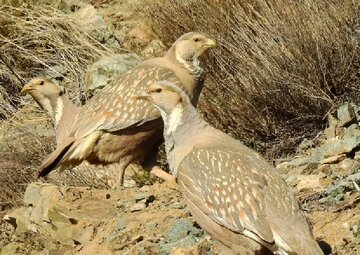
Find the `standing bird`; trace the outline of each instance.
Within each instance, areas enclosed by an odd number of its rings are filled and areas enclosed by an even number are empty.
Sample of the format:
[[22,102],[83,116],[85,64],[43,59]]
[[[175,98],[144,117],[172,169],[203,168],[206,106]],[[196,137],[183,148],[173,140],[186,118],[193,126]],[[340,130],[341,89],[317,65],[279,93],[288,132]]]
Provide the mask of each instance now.
[[318,255],[323,254],[313,236],[307,221],[296,199],[284,181],[267,161],[257,153],[230,136],[216,129],[203,120],[191,104],[189,98],[174,84],[167,81],[162,81],[149,86],[147,94],[137,97],[152,102],[158,108],[165,123],[164,134],[166,153],[171,172],[175,176],[187,204],[190,208],[195,219],[203,229],[228,246],[234,251],[243,254],[277,254]]
[[78,108],[67,96],[64,88],[60,87],[47,78],[39,77],[35,77],[31,81],[25,85],[21,91],[21,95],[30,94],[32,97],[42,109],[46,110],[51,117],[52,118],[56,136],[56,143],[59,144],[67,135],[68,130],[72,125],[75,119],[78,112]]
[[98,164],[104,164],[114,162],[120,162],[118,181],[121,186],[123,182],[125,169],[131,162],[140,161],[144,168],[156,174],[156,171],[162,171],[156,165],[158,146],[162,143],[163,124],[160,114],[153,105],[147,102],[136,100],[135,96],[144,91],[147,86],[158,80],[167,80],[174,83],[187,93],[194,105],[196,105],[203,86],[205,73],[200,63],[200,58],[207,49],[217,46],[214,41],[199,33],[191,32],[183,35],[174,43],[164,57],[150,59],[129,70],[125,75],[110,84],[88,101],[80,111],[68,137],[62,141],[61,145],[46,159],[40,167],[39,176],[44,176],[57,167],[63,170],[77,165],[86,160],[91,163]]

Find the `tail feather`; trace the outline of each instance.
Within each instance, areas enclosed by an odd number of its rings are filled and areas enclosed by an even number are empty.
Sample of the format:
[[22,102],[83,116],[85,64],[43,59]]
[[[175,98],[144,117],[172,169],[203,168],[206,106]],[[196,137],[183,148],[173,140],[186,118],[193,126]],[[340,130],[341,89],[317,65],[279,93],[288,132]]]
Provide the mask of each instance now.
[[38,178],[43,177],[47,175],[59,165],[65,157],[64,156],[68,151],[75,141],[75,139],[71,138],[59,145],[56,149],[56,150],[51,153],[42,163],[40,167],[40,170],[38,174]]

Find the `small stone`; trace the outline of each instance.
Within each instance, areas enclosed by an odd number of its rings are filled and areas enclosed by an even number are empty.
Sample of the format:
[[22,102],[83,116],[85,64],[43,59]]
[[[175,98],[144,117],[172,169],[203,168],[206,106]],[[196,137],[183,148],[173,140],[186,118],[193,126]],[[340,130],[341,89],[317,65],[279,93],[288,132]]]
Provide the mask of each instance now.
[[123,187],[128,188],[132,188],[136,186],[136,182],[133,180],[124,180],[124,182]]
[[117,222],[115,227],[117,231],[120,231],[126,228],[126,227],[129,222],[127,219],[119,219]]
[[323,189],[323,187],[320,182],[320,179],[323,178],[319,175],[300,175],[296,178],[298,178],[299,182],[297,185],[297,189],[300,193],[300,191],[304,191],[311,190],[318,191]]
[[141,193],[137,193],[135,196],[135,201],[138,202],[142,201],[147,205],[155,200],[155,196],[152,194],[147,192],[143,192]]
[[344,154],[339,154],[341,155],[337,155],[331,156],[326,158],[321,161],[321,164],[334,164],[338,163],[346,158],[346,155]]
[[148,224],[147,223],[147,227],[149,230],[153,230],[157,229],[158,225],[157,223],[152,222]]
[[324,197],[320,199],[319,200],[320,205],[321,204],[329,202],[329,197]]
[[138,203],[135,203],[130,209],[131,213],[132,212],[140,211],[146,208],[146,204],[142,202]]
[[360,161],[360,150],[356,152],[355,153],[354,159]]
[[171,206],[171,208],[176,209],[182,209],[186,207],[187,206],[183,203],[179,202],[174,202]]

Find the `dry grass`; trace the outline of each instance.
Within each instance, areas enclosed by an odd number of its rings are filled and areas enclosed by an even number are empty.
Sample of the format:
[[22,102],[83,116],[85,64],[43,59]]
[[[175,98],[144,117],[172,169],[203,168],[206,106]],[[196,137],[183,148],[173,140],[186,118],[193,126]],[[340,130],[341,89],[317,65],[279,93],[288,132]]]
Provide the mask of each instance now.
[[[54,149],[55,143],[50,119],[34,104],[33,100],[20,99],[18,94],[23,84],[35,76],[41,75],[54,78],[60,81],[69,88],[71,97],[78,103],[85,98],[83,77],[87,67],[102,56],[112,53],[104,44],[97,41],[93,36],[94,28],[75,18],[70,14],[65,14],[52,6],[44,4],[45,1],[12,1],[0,0],[0,131],[0,210],[8,208],[21,202],[22,193],[26,187],[27,183],[36,179],[36,170],[43,158]],[[93,172],[73,171],[60,176],[55,174],[51,176],[49,181],[61,185],[83,185],[101,187],[107,187],[107,183],[94,177]]]
[[170,44],[182,33],[195,30],[203,32],[217,39],[220,47],[213,51],[207,62],[209,73],[207,84],[200,105],[207,119],[216,126],[242,139],[248,144],[255,144],[272,156],[289,153],[304,137],[313,136],[324,126],[326,113],[343,100],[359,100],[360,84],[359,70],[360,66],[360,2],[351,0],[339,1],[321,0],[317,1],[303,0],[305,1],[247,0],[243,1],[229,0],[217,1],[213,0],[195,1],[182,0],[176,1],[154,0],[146,0],[142,12],[161,39]]
[[16,110],[16,106],[20,103],[18,94],[24,82],[35,76],[43,75],[50,76],[59,80],[65,80],[70,87],[77,100],[82,100],[85,95],[84,90],[85,89],[83,77],[87,66],[95,61],[101,56],[112,53],[107,47],[95,39],[92,34],[93,28],[83,23],[70,14],[66,14],[49,5],[38,3],[34,4],[34,1],[25,1],[21,4],[11,6],[10,1],[0,0],[0,74],[1,94],[6,103],[1,103],[0,113],[0,117],[5,118],[12,115]]

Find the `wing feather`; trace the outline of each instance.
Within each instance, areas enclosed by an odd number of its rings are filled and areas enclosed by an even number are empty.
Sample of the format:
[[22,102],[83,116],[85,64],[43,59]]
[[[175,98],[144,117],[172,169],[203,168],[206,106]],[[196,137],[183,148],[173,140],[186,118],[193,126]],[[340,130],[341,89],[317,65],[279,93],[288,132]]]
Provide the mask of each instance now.
[[261,237],[257,241],[264,241],[270,244],[274,242],[271,229],[266,219],[264,211],[264,198],[260,190],[267,184],[264,178],[261,174],[253,173],[251,170],[254,162],[240,154],[227,149],[211,148],[194,148],[192,152],[188,154],[180,164],[178,172],[178,181],[185,196],[192,201],[207,215],[219,224],[235,232],[245,234],[249,231],[255,234],[251,238],[255,236]]

